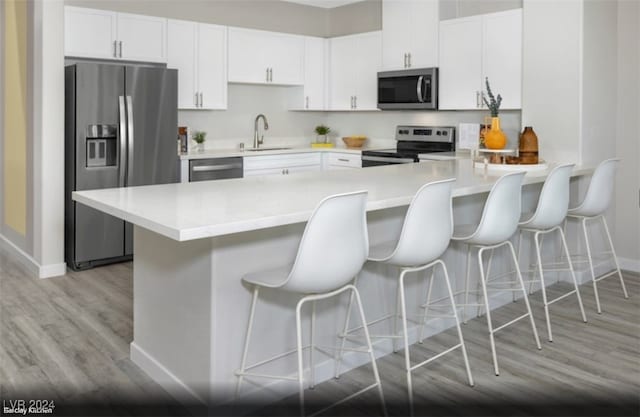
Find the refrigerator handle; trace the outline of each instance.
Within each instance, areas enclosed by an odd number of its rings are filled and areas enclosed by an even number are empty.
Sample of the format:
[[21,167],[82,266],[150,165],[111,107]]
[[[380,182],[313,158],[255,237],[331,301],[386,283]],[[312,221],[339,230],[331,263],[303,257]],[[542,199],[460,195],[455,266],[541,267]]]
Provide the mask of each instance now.
[[131,96],[126,96],[127,120],[127,126],[128,148],[127,177],[127,181],[126,186],[131,186],[133,181],[133,174],[134,152],[134,128],[133,123],[132,104],[132,100]]
[[118,187],[125,187],[126,169],[126,163],[127,141],[126,119],[125,112],[125,105],[124,96],[119,96],[119,143],[119,174]]

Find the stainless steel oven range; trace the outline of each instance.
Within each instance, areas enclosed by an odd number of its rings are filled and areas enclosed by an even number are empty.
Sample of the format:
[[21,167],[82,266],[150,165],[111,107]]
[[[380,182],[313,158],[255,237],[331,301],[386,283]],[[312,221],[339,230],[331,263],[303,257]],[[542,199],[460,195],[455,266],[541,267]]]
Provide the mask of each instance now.
[[407,126],[401,125],[396,127],[396,133],[395,138],[397,142],[396,148],[391,149],[373,150],[366,150],[362,152],[362,167],[366,167],[395,164],[419,162],[418,154],[438,152],[451,152],[455,151],[455,127],[437,126]]

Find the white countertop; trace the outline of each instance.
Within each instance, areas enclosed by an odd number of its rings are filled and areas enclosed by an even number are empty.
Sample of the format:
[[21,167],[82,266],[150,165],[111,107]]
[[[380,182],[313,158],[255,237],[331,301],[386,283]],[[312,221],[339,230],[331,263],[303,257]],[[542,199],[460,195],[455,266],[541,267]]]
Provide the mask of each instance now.
[[[239,156],[244,157],[248,157],[266,155],[289,154],[313,152],[332,152],[356,154],[360,155],[363,149],[352,149],[335,147],[333,148],[313,148],[309,146],[305,147],[286,147],[289,149],[271,149],[267,146],[264,146],[262,151],[254,151],[235,149],[210,149],[202,151],[192,151],[188,153],[179,155],[181,160],[186,160],[212,158],[235,157]],[[365,149],[375,149],[373,148],[362,148]]]
[[[358,169],[299,173],[295,175],[279,175],[212,181],[119,188],[73,192],[73,199],[79,202],[175,240],[183,241],[255,230],[306,221],[319,201],[329,195],[359,190],[369,190],[367,212],[409,204],[416,191],[425,183],[436,180],[457,177],[452,195],[459,197],[488,191],[502,173],[474,168],[471,159],[448,161],[430,161],[412,164],[391,165]],[[527,172],[524,184],[543,182],[550,170]],[[593,173],[593,167],[575,167],[573,177]]]

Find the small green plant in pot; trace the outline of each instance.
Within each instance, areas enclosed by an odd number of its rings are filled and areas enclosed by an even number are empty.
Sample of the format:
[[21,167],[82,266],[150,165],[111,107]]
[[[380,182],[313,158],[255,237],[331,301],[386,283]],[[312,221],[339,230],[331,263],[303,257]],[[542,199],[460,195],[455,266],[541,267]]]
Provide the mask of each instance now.
[[330,132],[331,130],[328,126],[324,125],[319,125],[315,127],[315,131],[317,135],[316,142],[319,143],[327,143],[327,136]]
[[206,137],[206,132],[202,131],[195,131],[192,137],[192,139],[196,142],[197,146],[196,149],[200,151],[204,150],[204,144]]

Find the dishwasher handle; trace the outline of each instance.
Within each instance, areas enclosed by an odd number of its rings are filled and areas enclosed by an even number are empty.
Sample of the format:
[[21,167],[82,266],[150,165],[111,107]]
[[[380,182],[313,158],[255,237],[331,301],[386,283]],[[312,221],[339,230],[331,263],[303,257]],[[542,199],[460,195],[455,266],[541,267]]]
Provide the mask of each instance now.
[[193,166],[192,169],[195,172],[207,172],[220,171],[232,169],[241,169],[244,167],[240,164],[221,164],[219,165],[203,165]]

